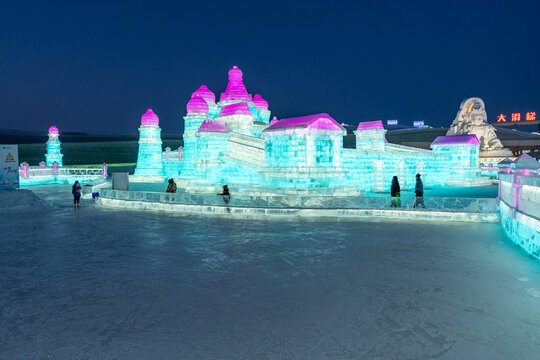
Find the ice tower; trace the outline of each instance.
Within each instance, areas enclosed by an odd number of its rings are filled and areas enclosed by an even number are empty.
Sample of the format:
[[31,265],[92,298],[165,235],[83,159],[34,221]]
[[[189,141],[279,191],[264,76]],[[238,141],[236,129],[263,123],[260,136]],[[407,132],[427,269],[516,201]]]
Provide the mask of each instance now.
[[356,136],[356,149],[360,150],[369,151],[385,151],[385,141],[386,143],[385,135],[386,131],[383,126],[382,121],[378,120],[376,121],[371,121],[363,122],[359,123],[357,130],[353,132]]
[[137,164],[134,174],[136,176],[164,176],[163,166],[162,151],[161,130],[159,126],[159,120],[157,115],[150,108],[141,116],[141,125],[139,128],[139,144]]
[[183,141],[184,145],[183,156],[183,163],[181,168],[182,175],[187,177],[194,176],[194,171],[193,167],[197,156],[197,141],[196,134],[204,120],[212,117],[210,113],[211,108],[215,118],[217,114],[217,106],[215,103],[215,96],[204,84],[199,89],[193,93],[191,98],[187,104],[187,113],[184,117],[184,124]]
[[59,140],[59,132],[56,126],[51,126],[48,131],[47,152],[45,155],[46,159],[46,166],[52,166],[54,162],[57,162],[60,167],[64,165],[62,160],[63,156],[61,153],[61,143]]

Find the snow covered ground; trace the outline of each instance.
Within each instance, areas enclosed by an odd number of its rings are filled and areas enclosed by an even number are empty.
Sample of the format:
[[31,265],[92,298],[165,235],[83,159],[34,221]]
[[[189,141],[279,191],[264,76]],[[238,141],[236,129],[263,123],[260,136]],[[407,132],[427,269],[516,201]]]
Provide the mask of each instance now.
[[69,186],[56,185],[31,188],[51,207],[28,209],[23,213],[3,213],[0,222],[0,359],[405,359],[538,359],[540,344],[540,263],[513,245],[497,224],[388,222],[277,220],[261,221],[175,215],[146,211],[123,211],[93,206],[91,200],[83,200],[81,210],[73,210]]

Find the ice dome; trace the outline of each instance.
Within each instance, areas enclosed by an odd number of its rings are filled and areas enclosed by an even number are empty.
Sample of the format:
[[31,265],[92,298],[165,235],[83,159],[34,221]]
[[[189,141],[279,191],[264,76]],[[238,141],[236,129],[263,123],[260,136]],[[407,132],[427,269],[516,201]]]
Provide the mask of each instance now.
[[278,118],[274,116],[274,118],[270,121],[270,125],[272,125],[280,120],[276,119]]
[[49,134],[59,134],[58,128],[55,126],[51,126],[48,131]]
[[193,98],[199,95],[207,102],[210,103],[214,103],[215,101],[215,95],[211,90],[210,91],[206,85],[201,85],[194,93],[193,91],[191,98]]
[[230,80],[242,81],[243,74],[241,70],[235,65],[230,69],[228,73],[229,79]]
[[158,126],[159,124],[159,120],[158,116],[154,113],[152,109],[148,109],[147,112],[144,113],[141,118],[141,125],[151,125]]
[[268,102],[262,98],[262,96],[258,94],[257,94],[253,96],[253,102],[256,108],[261,109],[268,109]]
[[187,104],[187,112],[188,114],[193,113],[208,113],[209,109],[208,105],[204,98],[199,94],[196,94]]

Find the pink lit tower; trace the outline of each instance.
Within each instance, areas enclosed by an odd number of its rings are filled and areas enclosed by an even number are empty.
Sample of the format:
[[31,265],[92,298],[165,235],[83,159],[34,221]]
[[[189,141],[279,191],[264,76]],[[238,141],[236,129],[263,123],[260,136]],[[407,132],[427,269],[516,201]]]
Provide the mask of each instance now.
[[141,116],[141,125],[139,128],[139,144],[137,164],[134,174],[136,176],[164,176],[162,152],[161,130],[159,126],[159,118],[150,108]]
[[50,167],[55,162],[57,162],[59,167],[63,166],[63,154],[61,154],[61,143],[59,140],[59,129],[55,126],[51,126],[48,131],[47,152],[45,155],[46,159],[46,165]]

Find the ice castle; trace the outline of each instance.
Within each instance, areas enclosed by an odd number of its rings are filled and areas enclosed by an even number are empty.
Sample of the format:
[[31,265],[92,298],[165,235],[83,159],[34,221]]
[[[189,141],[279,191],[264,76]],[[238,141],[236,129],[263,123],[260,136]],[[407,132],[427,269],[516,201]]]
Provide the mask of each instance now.
[[259,195],[272,194],[291,194],[348,195],[388,191],[393,176],[398,176],[402,189],[414,189],[416,173],[422,174],[425,187],[450,186],[475,186],[489,184],[490,180],[480,177],[479,156],[480,143],[475,135],[440,136],[431,145],[432,151],[388,143],[385,138],[386,131],[381,121],[360,122],[355,133],[356,149],[343,149],[344,128],[327,113],[271,120],[268,102],[260,95],[249,94],[243,82],[243,72],[235,65],[228,73],[228,85],[217,103],[215,94],[203,85],[193,93],[187,105],[184,133],[184,147],[172,152],[168,149],[162,151],[157,117],[151,110],[143,115],[140,128],[139,157],[135,174],[139,177],[171,177],[188,192],[214,192],[226,183],[234,192]]

